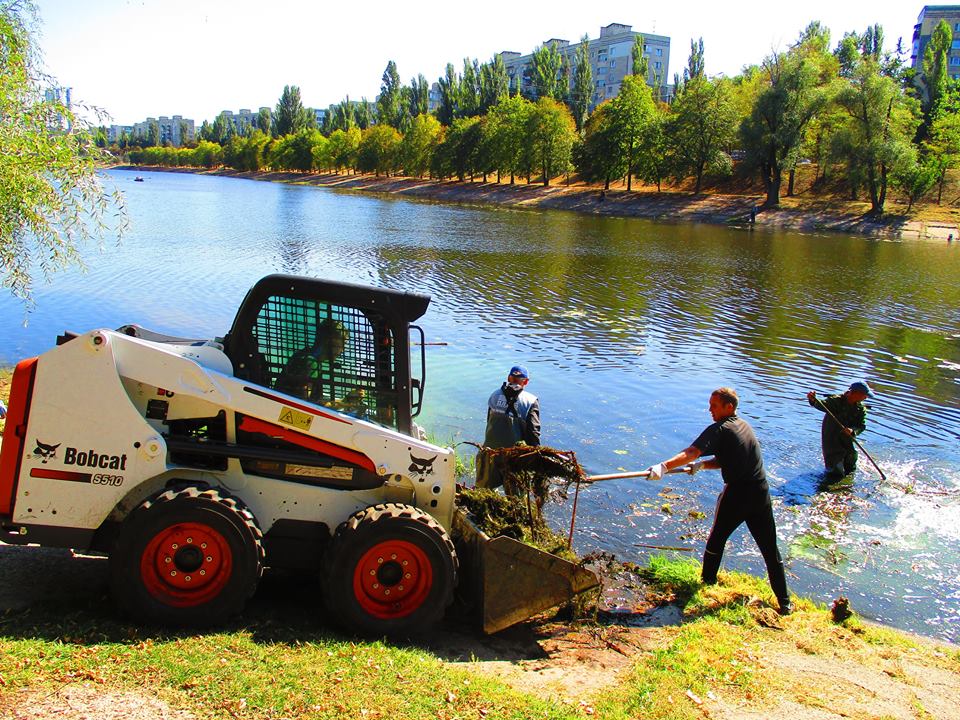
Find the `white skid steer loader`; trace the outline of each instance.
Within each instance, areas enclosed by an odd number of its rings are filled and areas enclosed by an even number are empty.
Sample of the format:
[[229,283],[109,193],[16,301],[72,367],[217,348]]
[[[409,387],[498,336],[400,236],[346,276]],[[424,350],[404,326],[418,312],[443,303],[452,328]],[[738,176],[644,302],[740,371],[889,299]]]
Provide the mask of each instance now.
[[[267,566],[320,573],[326,617],[349,630],[370,635],[409,635],[441,619],[459,583],[469,605],[480,610],[485,632],[494,632],[565,601],[598,583],[592,572],[508,538],[489,539],[457,510],[453,451],[423,441],[413,419],[422,405],[425,371],[422,329],[410,324],[426,312],[429,296],[293,276],[274,275],[263,278],[248,292],[227,335],[212,341],[162,336],[134,325],[61,336],[53,349],[16,365],[0,459],[0,540],[8,544],[55,546],[109,554],[111,591],[121,611],[141,622],[202,626],[216,624],[241,611]],[[417,376],[411,374],[411,332],[419,339]]]

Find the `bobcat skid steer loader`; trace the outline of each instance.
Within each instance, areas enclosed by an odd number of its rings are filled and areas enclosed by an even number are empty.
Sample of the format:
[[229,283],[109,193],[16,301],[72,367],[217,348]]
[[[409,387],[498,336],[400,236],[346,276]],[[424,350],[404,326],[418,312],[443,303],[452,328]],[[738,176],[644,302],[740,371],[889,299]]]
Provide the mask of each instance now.
[[[426,312],[429,296],[292,276],[265,276],[248,292],[227,335],[212,341],[162,336],[134,325],[61,336],[53,349],[16,365],[0,459],[0,540],[8,544],[55,546],[109,554],[111,592],[121,610],[138,621],[199,626],[215,624],[241,611],[267,566],[320,573],[324,616],[350,630],[368,635],[410,635],[440,620],[456,591],[480,612],[483,630],[493,633],[597,585],[596,576],[582,568],[508,538],[489,539],[455,508],[454,451],[425,442],[413,420],[422,404],[426,366],[421,328],[410,324]],[[415,337],[415,373],[411,373],[411,332]]]

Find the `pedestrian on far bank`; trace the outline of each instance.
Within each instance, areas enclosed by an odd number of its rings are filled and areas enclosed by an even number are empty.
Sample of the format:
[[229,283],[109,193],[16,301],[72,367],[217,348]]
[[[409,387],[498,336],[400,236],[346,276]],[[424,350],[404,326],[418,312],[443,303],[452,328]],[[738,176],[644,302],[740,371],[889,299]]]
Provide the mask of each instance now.
[[821,429],[822,455],[826,471],[829,476],[842,477],[855,471],[858,459],[854,438],[866,430],[866,409],[862,402],[872,394],[869,387],[865,382],[852,382],[847,391],[840,394],[829,395],[822,399],[818,398],[815,391],[808,392],[807,398],[810,405],[824,413]]
[[[488,399],[486,431],[483,444],[485,448],[496,449],[513,446],[521,442],[531,446],[540,446],[540,407],[538,398],[525,389],[529,382],[529,372],[524,365],[515,365],[510,370],[506,380]],[[487,454],[481,451],[477,457],[477,487],[496,488],[503,484],[503,479],[488,460]]]
[[[727,540],[738,527],[745,522],[765,561],[769,582],[777,599],[780,614],[786,615],[792,611],[782,558],[778,550],[775,520],[759,443],[751,426],[737,415],[739,399],[733,388],[720,387],[710,395],[709,411],[714,421],[682,452],[649,468],[650,479],[659,480],[668,471],[692,462],[690,470],[692,475],[700,469],[720,469],[725,486],[718,497],[713,525],[705,547],[702,568],[702,581],[706,584],[715,584]],[[702,460],[698,459],[707,455],[713,456]]]

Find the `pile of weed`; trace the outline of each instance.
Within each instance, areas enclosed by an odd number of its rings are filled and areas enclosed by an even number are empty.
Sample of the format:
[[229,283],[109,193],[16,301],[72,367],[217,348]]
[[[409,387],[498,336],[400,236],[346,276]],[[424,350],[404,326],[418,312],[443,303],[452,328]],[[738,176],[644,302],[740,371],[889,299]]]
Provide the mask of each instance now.
[[530,496],[504,495],[497,491],[484,488],[464,488],[460,487],[457,496],[457,504],[468,516],[475,526],[490,537],[507,536],[547,552],[575,562],[580,560],[568,547],[567,538],[551,529],[543,518],[542,507],[530,502]]

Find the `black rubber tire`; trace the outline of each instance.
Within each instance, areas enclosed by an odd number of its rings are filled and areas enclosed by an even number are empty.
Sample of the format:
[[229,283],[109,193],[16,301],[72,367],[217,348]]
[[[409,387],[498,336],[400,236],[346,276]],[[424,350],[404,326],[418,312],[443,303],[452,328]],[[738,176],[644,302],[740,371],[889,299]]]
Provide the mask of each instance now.
[[[408,505],[383,503],[356,513],[338,527],[324,557],[323,572],[324,604],[332,620],[347,631],[366,636],[409,637],[438,622],[452,601],[457,578],[458,562],[454,545],[443,527],[428,513]],[[373,584],[374,571],[369,567],[378,567],[376,579],[383,579],[383,588],[393,588],[399,601],[392,604],[384,598],[372,598],[374,585],[364,583],[369,575]],[[407,556],[418,569],[405,597],[402,575],[393,575],[393,569],[403,573],[400,563]],[[382,550],[386,550],[386,557],[377,557]]]
[[144,503],[129,515],[122,525],[110,556],[110,585],[115,602],[123,613],[140,622],[179,626],[204,627],[220,624],[240,612],[255,591],[263,570],[264,555],[261,532],[252,514],[236,499],[214,488],[187,487],[167,491]]

